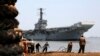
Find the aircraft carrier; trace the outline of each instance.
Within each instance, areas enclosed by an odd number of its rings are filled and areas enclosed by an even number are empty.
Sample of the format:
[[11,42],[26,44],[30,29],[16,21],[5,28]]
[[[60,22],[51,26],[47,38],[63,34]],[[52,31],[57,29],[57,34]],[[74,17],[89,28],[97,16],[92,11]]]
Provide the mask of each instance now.
[[43,19],[43,15],[42,8],[40,8],[40,18],[36,24],[35,25],[35,29],[33,30],[24,31],[23,34],[25,35],[22,35],[28,39],[34,40],[37,41],[64,41],[71,40],[69,41],[74,40],[76,40],[74,41],[79,40],[79,38],[82,34],[83,36],[83,32],[84,33],[90,29],[94,24],[95,23],[84,21],[86,22],[79,22],[72,25],[71,26],[63,27],[50,28],[46,28],[47,24],[47,20],[45,20]]

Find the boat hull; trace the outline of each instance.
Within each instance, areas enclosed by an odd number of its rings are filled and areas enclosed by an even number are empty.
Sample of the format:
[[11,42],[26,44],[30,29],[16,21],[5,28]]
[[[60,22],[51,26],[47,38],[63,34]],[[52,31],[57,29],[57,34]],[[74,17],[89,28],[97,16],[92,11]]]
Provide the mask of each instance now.
[[79,38],[82,34],[83,33],[80,34],[79,32],[75,31],[71,31],[67,32],[68,31],[64,32],[56,32],[54,33],[52,32],[48,34],[46,33],[36,33],[32,35],[24,36],[28,39],[31,39],[37,41],[43,40],[44,41],[64,41],[73,40],[74,41],[79,40]]

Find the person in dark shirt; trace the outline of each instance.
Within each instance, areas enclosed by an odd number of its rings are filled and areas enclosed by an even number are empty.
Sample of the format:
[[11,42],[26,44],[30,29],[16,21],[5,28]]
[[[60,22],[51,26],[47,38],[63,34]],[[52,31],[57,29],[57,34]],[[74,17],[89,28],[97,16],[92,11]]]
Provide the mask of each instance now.
[[71,40],[68,44],[67,53],[68,53],[72,51],[72,45],[73,47]]
[[84,36],[83,35],[80,37],[79,44],[80,47],[78,53],[82,53],[80,52],[84,53],[85,49],[86,41]]
[[32,43],[31,44],[31,53],[33,53],[35,48],[34,45],[36,44]]
[[38,43],[36,45],[36,52],[39,52],[39,48],[42,46]]
[[47,52],[49,44],[47,43],[49,42],[46,42],[43,47],[43,52]]

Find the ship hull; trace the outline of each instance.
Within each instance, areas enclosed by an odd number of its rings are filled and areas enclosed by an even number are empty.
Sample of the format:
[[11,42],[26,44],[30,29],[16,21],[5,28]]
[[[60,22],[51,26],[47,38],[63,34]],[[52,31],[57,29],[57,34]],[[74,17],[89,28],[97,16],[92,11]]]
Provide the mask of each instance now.
[[48,34],[49,33],[36,33],[32,35],[26,36],[24,36],[28,39],[31,39],[37,41],[41,41],[39,40],[46,41],[66,41],[71,40],[69,41],[73,40],[74,41],[79,40],[79,38],[82,34],[83,33],[80,34],[79,32],[75,31],[68,31],[70,32],[64,31],[66,32],[53,32],[55,33],[52,32]]
[[67,27],[53,28],[45,29],[41,30],[41,29],[31,31],[31,32],[26,31],[24,34],[24,38],[25,36],[28,40],[29,39],[37,41],[69,41],[67,40],[71,41],[75,41],[79,40],[80,36],[84,34],[82,33],[86,33],[85,32],[89,30],[87,29],[89,29],[94,25],[92,24],[85,24],[79,23],[77,24],[73,25],[75,26]]
[[54,34],[52,34],[49,36],[48,37],[46,40],[49,40],[52,41],[50,40],[55,41],[60,41],[73,40],[79,40],[79,37],[82,35],[80,34],[79,33],[74,31],[69,31],[71,32],[62,32]]

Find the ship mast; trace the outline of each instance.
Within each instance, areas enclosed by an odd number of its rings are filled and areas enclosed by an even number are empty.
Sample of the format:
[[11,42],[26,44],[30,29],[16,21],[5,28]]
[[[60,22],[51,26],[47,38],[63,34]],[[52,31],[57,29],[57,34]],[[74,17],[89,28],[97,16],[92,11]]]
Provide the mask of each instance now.
[[44,9],[40,8],[40,20],[44,19],[43,18],[43,14],[42,10]]
[[39,30],[41,30],[42,26],[43,17],[43,13],[42,10],[44,9],[40,8],[40,20],[39,18],[40,23]]

